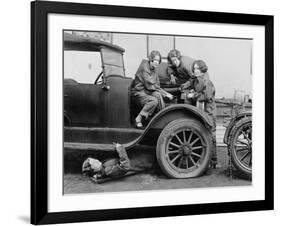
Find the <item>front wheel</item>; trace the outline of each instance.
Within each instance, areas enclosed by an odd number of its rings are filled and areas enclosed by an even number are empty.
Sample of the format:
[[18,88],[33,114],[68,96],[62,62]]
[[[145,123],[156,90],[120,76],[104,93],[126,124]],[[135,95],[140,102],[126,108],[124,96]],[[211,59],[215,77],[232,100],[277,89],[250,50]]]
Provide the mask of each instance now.
[[164,128],[159,137],[157,142],[156,153],[158,163],[163,171],[168,177],[173,178],[187,178],[196,177],[202,175],[205,171],[209,164],[211,152],[213,146],[211,132],[203,126],[199,121],[192,119],[180,119],[171,122]]
[[247,117],[238,121],[235,125],[231,131],[230,138],[230,155],[232,163],[236,169],[240,172],[241,177],[245,178],[246,179],[251,179],[252,173],[252,119],[251,117]]

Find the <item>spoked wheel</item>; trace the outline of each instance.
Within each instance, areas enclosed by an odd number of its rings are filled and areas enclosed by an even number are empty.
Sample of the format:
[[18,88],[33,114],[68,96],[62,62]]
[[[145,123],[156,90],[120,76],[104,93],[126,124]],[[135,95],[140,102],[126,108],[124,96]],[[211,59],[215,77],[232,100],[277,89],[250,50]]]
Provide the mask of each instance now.
[[205,171],[208,166],[211,154],[212,145],[211,134],[200,122],[193,119],[185,120],[176,120],[168,124],[163,130],[160,135],[158,139],[156,153],[158,162],[162,170],[168,177],[175,178],[187,178],[200,176]]
[[232,163],[235,167],[240,173],[241,177],[243,177],[247,179],[251,179],[252,173],[252,118],[250,117],[249,117],[239,120],[232,130],[230,136],[230,151],[231,159]]

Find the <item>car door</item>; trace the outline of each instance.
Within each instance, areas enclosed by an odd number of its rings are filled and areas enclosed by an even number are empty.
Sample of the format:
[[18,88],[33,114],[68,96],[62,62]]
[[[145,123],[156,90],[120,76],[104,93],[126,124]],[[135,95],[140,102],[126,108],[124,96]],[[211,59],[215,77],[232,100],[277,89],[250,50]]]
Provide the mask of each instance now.
[[100,52],[98,51],[64,51],[64,114],[67,115],[72,126],[101,126],[103,122],[103,98],[101,98],[104,91],[102,88],[102,83],[95,84],[96,79],[100,74],[102,76],[103,71]]
[[104,87],[104,92],[101,93],[101,97],[102,103],[101,103],[103,115],[102,121],[104,126],[108,127],[119,128],[121,127],[126,128],[130,127],[130,99],[129,92],[132,79],[125,77],[125,72],[122,52],[118,51],[108,48],[102,48],[101,51],[102,60],[104,76],[104,81],[103,79]]

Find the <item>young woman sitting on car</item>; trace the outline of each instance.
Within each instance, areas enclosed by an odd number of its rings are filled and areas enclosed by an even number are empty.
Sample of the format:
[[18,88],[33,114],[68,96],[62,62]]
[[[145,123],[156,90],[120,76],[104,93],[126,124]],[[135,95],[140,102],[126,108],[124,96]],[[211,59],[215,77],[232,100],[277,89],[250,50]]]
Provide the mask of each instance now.
[[163,99],[165,97],[172,101],[173,96],[169,93],[160,88],[159,78],[156,72],[158,66],[161,62],[161,56],[159,51],[154,50],[150,54],[147,61],[143,59],[135,75],[135,78],[132,84],[131,91],[133,101],[135,101],[137,105],[141,106],[141,110],[135,119],[135,123],[137,128],[143,128],[143,120],[147,120],[149,116],[158,111],[164,108],[165,106]]

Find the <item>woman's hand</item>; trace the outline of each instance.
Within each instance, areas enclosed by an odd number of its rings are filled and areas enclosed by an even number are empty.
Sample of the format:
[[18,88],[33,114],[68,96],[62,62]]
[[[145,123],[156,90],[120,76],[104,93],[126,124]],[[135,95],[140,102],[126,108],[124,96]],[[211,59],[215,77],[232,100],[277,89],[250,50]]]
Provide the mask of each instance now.
[[172,74],[170,74],[170,81],[172,84],[176,84],[176,80],[174,75]]
[[193,99],[194,97],[194,92],[190,92],[192,93],[188,93],[187,96],[188,99]]
[[181,89],[184,90],[189,88],[191,84],[190,81],[188,81],[182,84],[181,85]]
[[172,95],[169,93],[168,92],[166,96],[169,100],[173,100],[173,95]]

